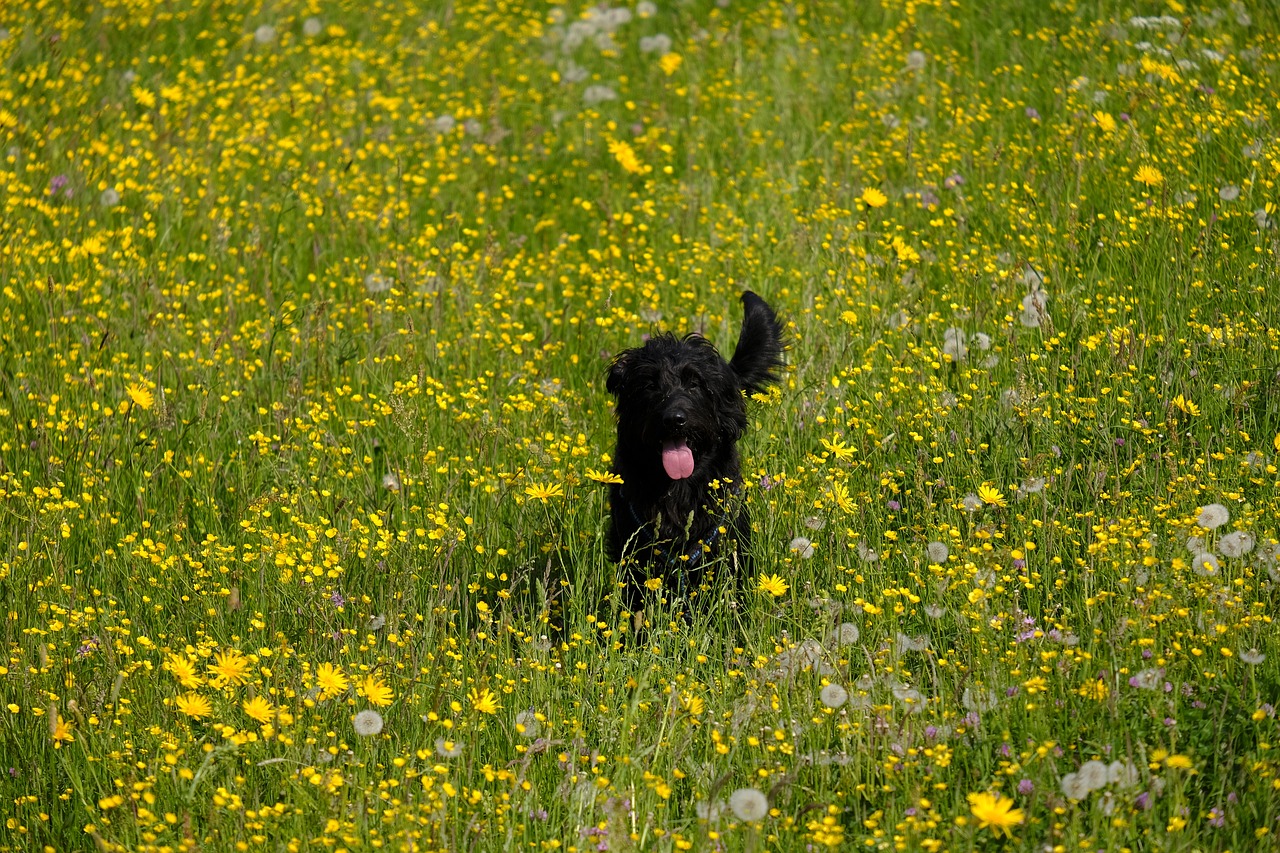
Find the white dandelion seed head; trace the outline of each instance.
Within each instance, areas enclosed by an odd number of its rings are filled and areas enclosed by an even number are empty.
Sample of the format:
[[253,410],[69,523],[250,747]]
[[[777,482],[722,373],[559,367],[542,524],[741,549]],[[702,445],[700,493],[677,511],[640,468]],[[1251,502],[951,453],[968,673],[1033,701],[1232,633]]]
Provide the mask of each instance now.
[[1254,548],[1257,540],[1247,531],[1237,530],[1223,536],[1218,543],[1218,550],[1224,556],[1230,558],[1238,558],[1250,553]]
[[1137,767],[1130,760],[1116,760],[1107,766],[1107,784],[1113,784],[1122,789],[1134,787],[1140,779]]
[[1191,536],[1186,539],[1185,546],[1187,550],[1192,556],[1203,553],[1207,550],[1204,541],[1204,537],[1200,536]]
[[1060,783],[1064,795],[1069,799],[1078,801],[1082,801],[1090,794],[1091,790],[1084,782],[1078,773],[1073,772],[1063,776]]
[[810,559],[814,553],[814,547],[811,541],[804,537],[796,536],[789,544],[789,551],[796,553],[801,559]]
[[647,54],[654,53],[660,56],[664,56],[671,51],[672,41],[668,35],[662,33],[651,36],[640,37],[639,46],[641,53]]
[[928,544],[926,549],[928,558],[933,564],[941,564],[946,562],[949,556],[949,550],[946,544],[939,541],[933,541]]
[[895,685],[892,689],[892,693],[895,699],[905,707],[909,713],[921,713],[924,709],[924,698],[922,693],[916,688],[904,685]]
[[374,272],[365,276],[364,283],[366,290],[370,293],[381,293],[389,290],[392,286],[390,280],[380,273]]
[[456,119],[451,114],[443,114],[434,118],[431,123],[432,129],[439,134],[447,134],[453,131],[457,125]]
[[435,748],[438,755],[445,758],[454,758],[460,756],[463,750],[461,743],[447,740],[442,737],[438,737],[435,742]]
[[376,711],[371,709],[367,709],[356,713],[352,719],[353,727],[357,735],[364,737],[373,736],[382,732],[384,723],[382,716]]
[[711,822],[717,822],[727,807],[725,803],[721,800],[711,802],[700,801],[695,804],[695,812],[698,818]]
[[302,29],[304,36],[311,38],[319,35],[323,30],[323,23],[319,17],[311,16],[304,21]]
[[961,502],[964,510],[971,513],[975,512],[983,506],[983,501],[978,497],[976,493],[968,493],[963,497]]
[[994,690],[986,689],[974,689],[967,686],[962,694],[961,701],[963,707],[970,712],[985,713],[995,708],[1000,699]]
[[541,725],[538,719],[535,711],[526,709],[519,712],[515,718],[515,723],[523,729],[519,732],[523,738],[537,738],[541,730]]
[[399,491],[401,487],[400,479],[396,473],[392,472],[387,472],[382,479],[382,486],[389,491]]
[[616,92],[608,86],[600,84],[596,84],[586,88],[583,93],[583,100],[586,105],[591,106],[604,102],[616,100],[617,96]]
[[371,617],[367,626],[367,630],[372,631],[380,630],[386,624],[386,619],[384,615],[376,615]]
[[817,516],[809,516],[804,519],[804,526],[808,529],[816,531],[823,529],[826,523],[825,520]]
[[1218,194],[1221,200],[1228,202],[1232,202],[1239,198],[1241,191],[1240,187],[1233,185],[1225,185],[1220,189]]
[[969,340],[978,350],[983,351],[991,350],[991,339],[989,335],[982,332],[977,332]]
[[921,70],[927,65],[927,56],[923,51],[917,50],[911,50],[906,57],[906,66],[908,70],[916,71]]
[[760,791],[754,788],[741,788],[734,791],[729,800],[729,805],[734,814],[742,821],[754,822],[759,821],[768,815],[769,809],[767,797]]
[[1211,503],[1200,508],[1196,523],[1204,529],[1213,530],[1225,524],[1230,518],[1230,513],[1224,505],[1217,503]]
[[1080,767],[1078,774],[1081,784],[1091,791],[1102,789],[1108,784],[1109,774],[1108,766],[1100,760],[1090,760]]
[[99,202],[101,207],[109,209],[119,204],[121,196],[119,192],[111,186],[100,193]]
[[275,40],[276,36],[276,31],[275,27],[269,24],[262,24],[254,31],[254,40],[259,44],[268,44]]
[[921,635],[914,637],[909,636],[901,632],[896,632],[895,637],[895,647],[896,653],[900,656],[908,652],[921,652],[927,650],[929,646],[929,640],[927,636]]
[[843,646],[857,643],[860,638],[860,630],[856,624],[849,622],[845,622],[834,628],[830,636],[829,643],[835,646]]
[[1192,567],[1196,574],[1202,577],[1216,577],[1220,572],[1220,564],[1217,558],[1212,554],[1207,552],[1198,554],[1193,558]]
[[1162,686],[1164,677],[1164,669],[1156,667],[1144,669],[1135,674],[1130,680],[1130,684],[1138,689],[1147,690],[1155,690]]
[[641,0],[636,6],[635,11],[637,16],[641,18],[646,18],[651,17],[657,13],[657,5],[649,0]]
[[929,604],[923,608],[926,615],[930,618],[935,620],[940,619],[946,614],[946,609],[936,604]]
[[841,685],[832,683],[824,686],[819,693],[819,697],[822,704],[829,708],[835,709],[840,707],[846,703],[849,697],[847,690]]
[[1256,647],[1252,647],[1247,650],[1240,650],[1239,655],[1240,661],[1252,666],[1260,664],[1265,661],[1266,657],[1265,653],[1260,652]]

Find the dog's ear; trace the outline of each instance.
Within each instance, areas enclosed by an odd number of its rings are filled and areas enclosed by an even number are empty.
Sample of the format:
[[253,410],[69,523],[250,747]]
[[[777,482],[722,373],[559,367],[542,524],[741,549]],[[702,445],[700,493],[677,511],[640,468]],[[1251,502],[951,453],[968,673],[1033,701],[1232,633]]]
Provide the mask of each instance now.
[[615,357],[611,363],[606,380],[606,390],[616,397],[621,394],[625,381],[626,374],[634,357],[633,350],[626,350]]
[[753,292],[747,290],[742,296],[744,315],[741,333],[729,365],[738,378],[744,390],[749,394],[761,392],[778,381],[778,371],[783,363],[782,326],[774,311],[763,299]]

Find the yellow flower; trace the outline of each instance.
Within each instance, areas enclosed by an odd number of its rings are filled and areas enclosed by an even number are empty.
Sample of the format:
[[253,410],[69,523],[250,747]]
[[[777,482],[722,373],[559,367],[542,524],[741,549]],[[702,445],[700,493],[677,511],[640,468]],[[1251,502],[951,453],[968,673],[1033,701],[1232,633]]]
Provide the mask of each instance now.
[[197,692],[188,692],[187,694],[177,697],[175,703],[179,711],[189,717],[196,719],[212,716],[212,706],[207,698]]
[[1137,169],[1133,176],[1134,180],[1149,187],[1157,186],[1163,183],[1164,178],[1160,170],[1150,165],[1144,164]]
[[1187,399],[1181,394],[1179,394],[1171,400],[1171,404],[1184,413],[1193,416],[1198,416],[1201,411],[1197,404]]
[[181,685],[189,690],[200,686],[204,681],[197,675],[195,662],[186,657],[175,654],[171,654],[164,665]]
[[1078,693],[1080,696],[1100,702],[1106,699],[1109,694],[1109,688],[1106,682],[1100,679],[1095,679],[1087,682],[1079,688]]
[[1093,117],[1099,128],[1105,133],[1112,133],[1117,127],[1117,121],[1108,113],[1099,111],[1094,113]]
[[624,479],[612,472],[602,472],[588,468],[585,473],[588,480],[604,484],[622,484]]
[[1180,754],[1173,754],[1168,756],[1163,760],[1166,767],[1174,769],[1194,769],[1194,763],[1188,756]]
[[551,498],[564,496],[563,486],[559,484],[539,485],[541,484],[531,484],[525,488],[525,494],[544,503]]
[[851,458],[856,452],[856,448],[850,446],[844,443],[842,439],[838,437],[833,440],[829,440],[825,438],[820,439],[821,446],[836,458],[840,460]]
[[977,495],[984,503],[1001,507],[1007,507],[1007,501],[1004,495],[996,488],[988,484],[984,483],[978,489]]
[[138,383],[130,383],[126,388],[127,394],[133,404],[145,410],[150,410],[154,404],[154,395],[146,386]]
[[349,688],[350,681],[341,668],[328,663],[322,663],[316,669],[316,684],[322,689],[318,698],[325,700],[341,694]]
[[56,716],[56,722],[52,728],[51,735],[54,742],[55,749],[60,748],[63,742],[69,743],[74,741],[73,728],[73,724],[65,721],[60,714]]
[[990,792],[970,793],[968,796],[971,812],[978,821],[979,828],[990,828],[996,836],[1003,833],[1006,837],[1010,837],[1010,828],[1024,823],[1024,815],[1022,810],[1013,808],[1013,800]]
[[644,582],[644,586],[651,591],[657,591],[661,589],[663,583],[661,577],[656,577],[648,579]]
[[1280,433],[1277,433],[1273,440],[1273,446],[1277,452],[1280,452]]
[[681,65],[683,60],[681,55],[676,53],[666,53],[659,61],[659,65],[666,75],[670,76],[676,72]]
[[469,692],[467,697],[473,709],[481,713],[492,715],[496,713],[500,706],[496,696],[490,689],[486,688],[482,690],[474,688]]
[[359,691],[370,703],[379,706],[386,706],[391,704],[394,697],[392,689],[385,683],[373,675],[368,675],[360,682]]
[[216,686],[220,687],[228,683],[236,685],[245,683],[249,672],[250,662],[242,653],[235,649],[219,653],[215,656],[215,663],[208,667],[209,672],[213,674],[212,683]]
[[261,696],[256,696],[250,699],[246,699],[242,704],[242,709],[249,717],[262,724],[270,723],[274,719],[275,711],[270,702]]
[[866,187],[859,198],[869,207],[876,208],[884,206],[888,202],[888,197],[881,191],[874,187]]
[[608,147],[610,152],[625,171],[634,174],[644,173],[645,169],[640,162],[633,148],[624,141],[610,141]]
[[780,597],[788,591],[789,586],[785,580],[780,576],[775,574],[771,576],[767,575],[761,575],[758,581],[758,590],[774,597]]

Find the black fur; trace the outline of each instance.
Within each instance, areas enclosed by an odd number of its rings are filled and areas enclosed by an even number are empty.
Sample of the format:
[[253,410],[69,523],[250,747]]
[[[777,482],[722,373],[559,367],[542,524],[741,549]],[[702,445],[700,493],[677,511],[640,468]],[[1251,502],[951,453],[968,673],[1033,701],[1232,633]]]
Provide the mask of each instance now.
[[[660,576],[667,597],[696,594],[711,563],[744,573],[751,524],[741,496],[742,488],[737,442],[747,427],[745,394],[761,392],[777,382],[783,353],[782,328],[774,311],[754,292],[743,293],[744,316],[740,336],[732,357],[727,363],[709,341],[697,334],[680,338],[668,333],[650,339],[645,345],[621,352],[611,364],[605,387],[617,398],[617,445],[612,469],[624,482],[611,486],[608,544],[610,558],[621,563],[626,605],[633,613],[642,607],[644,580]],[[693,470],[687,477],[669,477],[663,462],[663,446],[682,442],[692,452]]]

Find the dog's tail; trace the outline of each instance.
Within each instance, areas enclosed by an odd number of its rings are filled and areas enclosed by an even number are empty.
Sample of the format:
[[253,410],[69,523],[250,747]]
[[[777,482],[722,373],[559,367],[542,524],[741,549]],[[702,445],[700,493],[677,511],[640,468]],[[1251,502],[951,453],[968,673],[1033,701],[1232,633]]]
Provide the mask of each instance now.
[[731,368],[748,394],[760,393],[779,380],[778,370],[783,366],[782,355],[783,349],[782,326],[773,309],[759,296],[751,291],[745,291],[741,297],[744,307],[744,315],[741,333],[730,363]]

